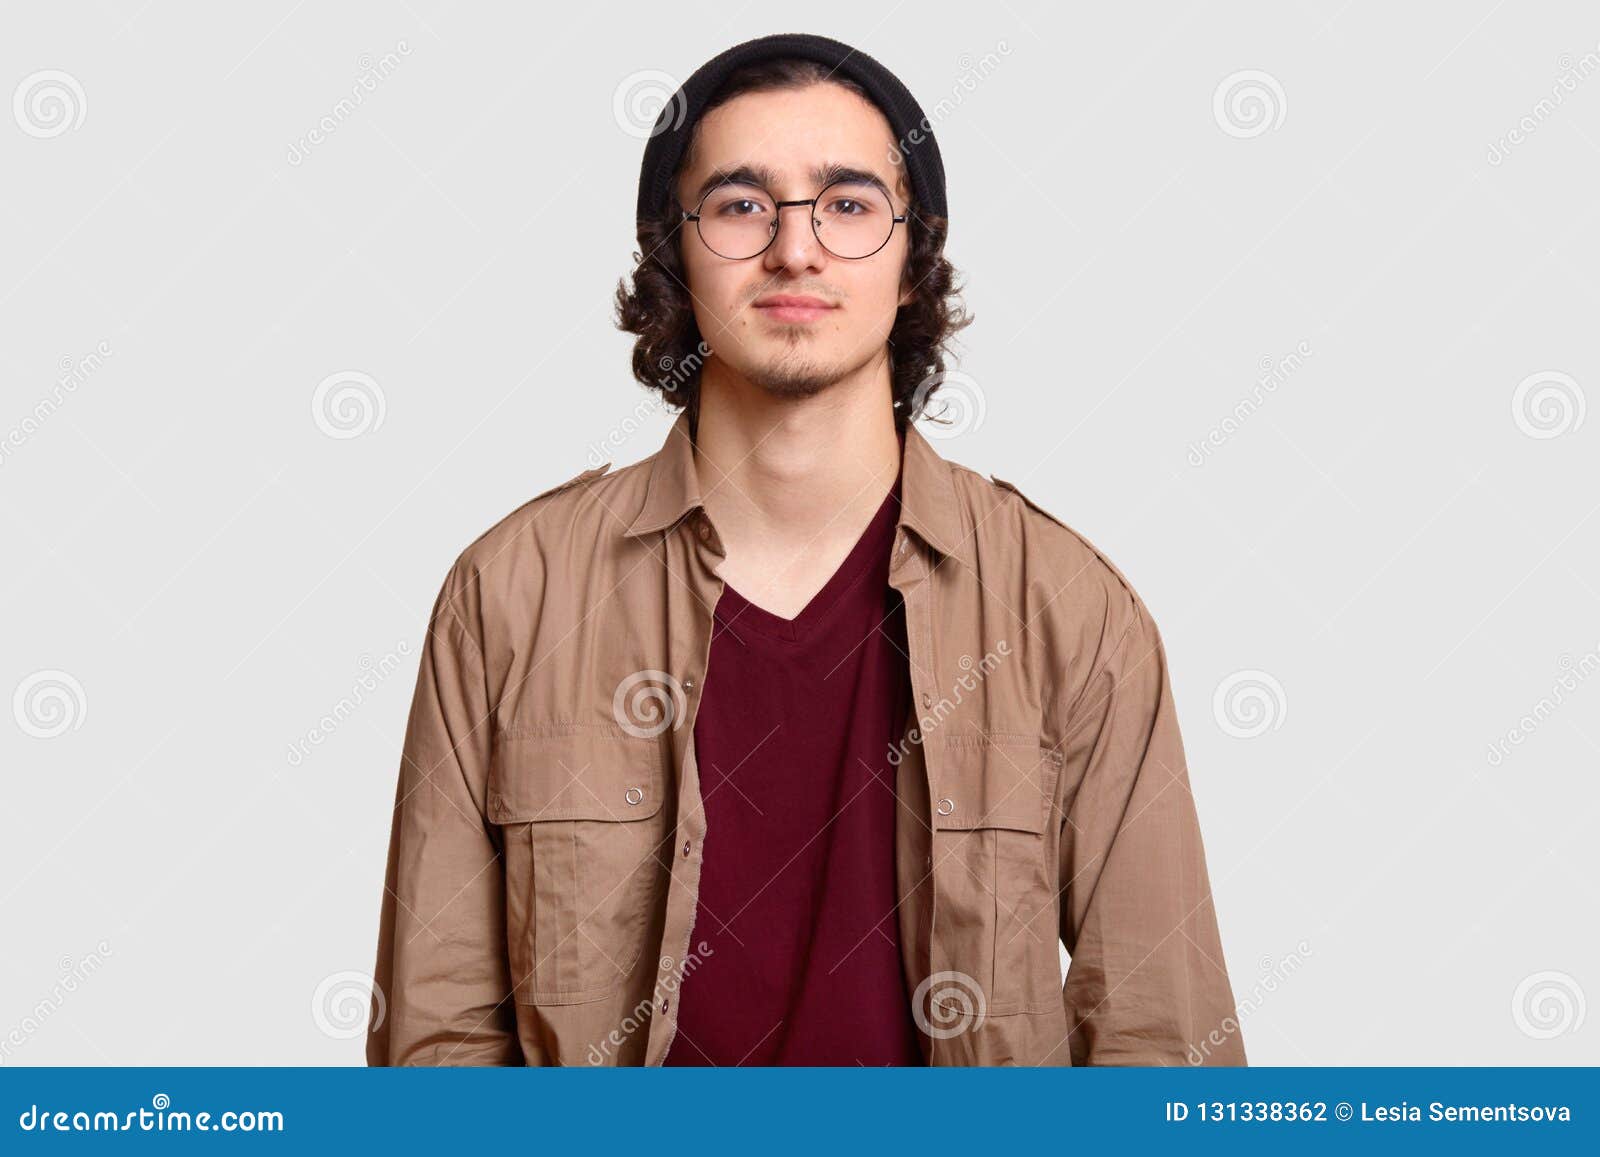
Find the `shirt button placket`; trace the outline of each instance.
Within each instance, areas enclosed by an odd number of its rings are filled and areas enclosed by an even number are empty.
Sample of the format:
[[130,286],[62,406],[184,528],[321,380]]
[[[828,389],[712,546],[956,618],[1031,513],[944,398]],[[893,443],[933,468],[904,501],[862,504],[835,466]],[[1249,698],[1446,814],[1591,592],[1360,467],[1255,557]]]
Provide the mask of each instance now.
[[[695,680],[691,677],[687,677],[682,682],[681,686],[686,695],[693,691],[695,684]],[[690,854],[692,843],[691,839],[685,838],[683,845],[683,855],[686,857]],[[704,529],[703,521],[700,528]],[[691,710],[690,715],[694,714]]]

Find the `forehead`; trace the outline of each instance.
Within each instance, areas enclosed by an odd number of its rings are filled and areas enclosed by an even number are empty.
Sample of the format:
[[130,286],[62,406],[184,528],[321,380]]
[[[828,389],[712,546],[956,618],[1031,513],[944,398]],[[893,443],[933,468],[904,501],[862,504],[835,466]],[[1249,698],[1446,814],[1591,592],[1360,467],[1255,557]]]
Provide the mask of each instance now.
[[765,166],[790,186],[788,192],[810,183],[809,172],[820,162],[843,164],[876,172],[890,188],[905,192],[904,173],[889,121],[871,102],[836,84],[821,83],[804,87],[744,93],[711,111],[697,123],[690,154],[677,182],[680,198],[686,196],[709,172],[745,164]]

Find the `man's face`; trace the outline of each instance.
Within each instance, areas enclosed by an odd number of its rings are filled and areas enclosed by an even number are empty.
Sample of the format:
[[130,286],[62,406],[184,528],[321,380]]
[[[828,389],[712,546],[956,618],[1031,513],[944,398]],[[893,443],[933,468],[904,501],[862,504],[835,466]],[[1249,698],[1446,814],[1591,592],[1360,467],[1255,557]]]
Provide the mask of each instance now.
[[[854,260],[834,255],[820,244],[806,206],[777,209],[778,235],[760,255],[734,260],[709,249],[692,222],[680,232],[684,263],[698,328],[716,358],[759,387],[779,396],[802,397],[816,393],[882,355],[898,308],[913,296],[902,282],[908,243],[906,224],[893,224],[887,244],[870,256]],[[836,84],[820,83],[801,88],[742,94],[708,114],[698,123],[692,161],[676,182],[679,201],[693,212],[709,185],[724,184],[720,196],[742,190],[759,192],[759,185],[728,186],[723,177],[742,169],[767,179],[761,183],[773,201],[810,199],[822,191],[821,173],[830,169],[858,170],[881,181],[893,216],[908,211],[903,166],[895,163],[894,138],[886,118],[869,102]],[[787,309],[770,301],[778,295],[818,299],[827,309]],[[860,206],[835,201],[833,212],[860,214]],[[827,204],[816,207],[827,238],[830,228]],[[726,210],[748,215],[754,206],[740,203]]]

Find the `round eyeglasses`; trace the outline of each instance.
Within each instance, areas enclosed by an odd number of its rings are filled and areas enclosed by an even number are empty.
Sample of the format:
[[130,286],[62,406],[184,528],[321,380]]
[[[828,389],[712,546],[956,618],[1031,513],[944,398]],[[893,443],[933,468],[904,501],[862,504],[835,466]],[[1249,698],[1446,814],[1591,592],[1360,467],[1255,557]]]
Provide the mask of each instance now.
[[874,255],[890,241],[895,224],[907,221],[907,215],[895,215],[888,195],[876,185],[863,181],[842,180],[829,185],[812,199],[779,201],[759,186],[731,182],[716,186],[703,197],[695,212],[683,212],[682,219],[695,222],[701,239],[710,251],[726,259],[744,260],[764,253],[777,236],[780,210],[794,206],[811,206],[811,227],[820,245],[833,256],[854,261]]

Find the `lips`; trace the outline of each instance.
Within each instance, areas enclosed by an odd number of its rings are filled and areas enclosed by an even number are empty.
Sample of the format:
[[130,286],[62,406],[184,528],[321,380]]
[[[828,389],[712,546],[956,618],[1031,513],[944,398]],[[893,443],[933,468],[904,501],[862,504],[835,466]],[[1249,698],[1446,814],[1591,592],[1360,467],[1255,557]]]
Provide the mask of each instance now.
[[835,307],[820,298],[797,295],[771,295],[757,300],[754,305],[761,315],[772,320],[791,323],[801,323],[815,321]]

